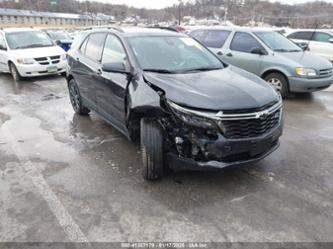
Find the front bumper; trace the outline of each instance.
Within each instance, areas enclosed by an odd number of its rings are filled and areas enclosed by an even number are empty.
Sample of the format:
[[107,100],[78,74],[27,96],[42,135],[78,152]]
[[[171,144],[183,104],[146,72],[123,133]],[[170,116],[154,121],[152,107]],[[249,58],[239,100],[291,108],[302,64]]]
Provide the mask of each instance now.
[[[31,77],[47,75],[59,74],[60,73],[66,72],[66,68],[67,62],[66,60],[63,60],[56,64],[46,65],[41,65],[37,63],[29,65],[25,64],[17,64],[16,66],[19,72],[22,77]],[[52,68],[52,71],[49,71],[50,66],[55,68]]]
[[333,76],[325,78],[317,78],[311,79],[307,78],[295,77],[288,77],[290,92],[312,92],[321,90],[330,87],[331,84],[333,84]]
[[217,158],[222,156],[222,160],[201,161],[197,161],[191,158],[187,158],[181,157],[173,153],[168,153],[167,155],[169,167],[175,170],[194,170],[217,169],[221,169],[232,166],[251,164],[262,160],[276,150],[280,146],[279,138],[282,134],[283,126],[282,121],[279,126],[272,131],[266,134],[256,138],[238,139],[227,139],[221,136],[216,141],[207,143],[206,145],[210,152],[215,154]]

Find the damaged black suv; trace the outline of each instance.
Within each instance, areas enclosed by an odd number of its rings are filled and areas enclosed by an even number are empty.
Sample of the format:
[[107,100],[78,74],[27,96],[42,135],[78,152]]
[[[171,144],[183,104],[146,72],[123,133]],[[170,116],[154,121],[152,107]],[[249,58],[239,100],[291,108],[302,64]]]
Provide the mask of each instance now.
[[132,140],[140,140],[142,153],[144,178],[150,180],[162,178],[164,165],[177,170],[214,168],[218,169],[233,165],[237,165],[254,162],[264,158],[278,148],[282,129],[282,101],[280,96],[263,80],[238,68],[225,64],[205,47],[186,35],[168,31],[149,29],[127,28],[128,29],[109,28],[85,31],[79,35],[68,54],[68,66],[67,79],[71,103],[77,114],[86,115],[93,110]]

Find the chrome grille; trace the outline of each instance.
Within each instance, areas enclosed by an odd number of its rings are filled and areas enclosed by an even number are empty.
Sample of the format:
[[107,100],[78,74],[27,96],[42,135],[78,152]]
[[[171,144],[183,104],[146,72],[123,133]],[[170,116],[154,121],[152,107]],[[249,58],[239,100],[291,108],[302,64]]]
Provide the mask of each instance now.
[[[265,114],[258,118],[247,119],[231,120],[226,120],[222,121],[222,128],[224,132],[224,136],[231,139],[251,138],[260,136],[270,131],[279,125],[281,114],[281,108],[269,114]],[[221,122],[220,125],[221,127]]]
[[215,121],[216,124],[219,128],[223,135],[227,138],[233,139],[237,139],[257,137],[269,132],[275,128],[280,124],[282,115],[282,99],[280,96],[279,100],[274,103],[275,104],[271,103],[261,108],[243,111],[244,110],[226,111],[215,112],[211,111],[203,111],[195,110],[180,106],[170,101],[168,101],[169,106],[175,110],[185,113],[195,115]]
[[319,75],[322,77],[328,77],[332,76],[333,68],[327,68],[329,69],[325,69],[319,70]]
[[43,57],[34,58],[34,60],[38,62],[41,65],[49,65],[58,64],[60,61],[60,55],[57,56]]

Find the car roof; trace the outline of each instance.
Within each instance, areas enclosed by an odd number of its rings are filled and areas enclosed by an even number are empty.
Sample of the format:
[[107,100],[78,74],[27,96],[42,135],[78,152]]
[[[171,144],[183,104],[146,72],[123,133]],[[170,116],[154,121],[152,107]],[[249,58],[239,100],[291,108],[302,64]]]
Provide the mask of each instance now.
[[213,26],[211,27],[201,27],[195,28],[190,31],[191,32],[198,30],[218,30],[235,31],[252,32],[258,32],[262,31],[264,32],[273,31],[277,31],[282,30],[278,28],[256,27],[248,27],[226,26]]
[[187,35],[179,33],[176,32],[163,29],[155,28],[150,28],[130,27],[118,27],[114,26],[116,27],[100,28],[94,28],[89,30],[88,32],[99,32],[97,31],[109,32],[111,31],[120,35],[124,37],[128,37],[147,36],[177,36],[182,37]]
[[324,32],[333,33],[333,30],[331,29],[295,29],[291,31],[291,33],[300,32],[316,32],[314,31],[319,32]]
[[35,31],[40,31],[40,29],[30,28],[5,28],[0,30],[3,31],[1,32],[8,33],[24,32]]

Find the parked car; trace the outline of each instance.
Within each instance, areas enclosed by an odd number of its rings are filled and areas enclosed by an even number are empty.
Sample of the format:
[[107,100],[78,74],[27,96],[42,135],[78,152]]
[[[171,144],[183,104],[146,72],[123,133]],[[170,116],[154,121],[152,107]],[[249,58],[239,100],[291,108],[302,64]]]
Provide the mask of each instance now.
[[72,44],[73,40],[68,33],[64,32],[65,31],[55,30],[45,30],[45,31],[49,36],[56,44],[62,48],[67,52],[70,48]]
[[69,70],[67,76],[68,86],[71,103],[75,112],[82,115],[86,115],[93,110],[132,140],[140,139],[143,162],[143,174],[145,179],[154,180],[162,177],[164,163],[175,169],[190,169],[223,168],[229,166],[251,163],[262,159],[278,148],[282,129],[282,105],[281,96],[268,84],[257,76],[235,67],[225,64],[209,50],[185,34],[155,29],[126,29],[89,30],[80,35],[80,42],[76,41],[68,55]]
[[311,92],[321,90],[329,87],[333,82],[333,72],[332,65],[328,60],[303,50],[281,34],[270,30],[230,27],[217,27],[215,28],[196,29],[189,34],[198,40],[208,47],[214,52],[224,61],[253,73],[264,79],[272,85],[284,97],[288,96],[289,92]]
[[53,43],[51,39],[42,31],[37,29],[23,28],[9,28],[0,30],[0,72],[10,72],[15,80],[20,80],[24,77],[31,77],[54,74],[64,74],[66,71],[66,56],[64,51]]
[[315,54],[323,57],[327,59],[333,63],[333,30],[294,30],[294,31],[290,33],[287,37],[293,41],[301,46],[305,47],[306,46],[309,50],[311,52]]

